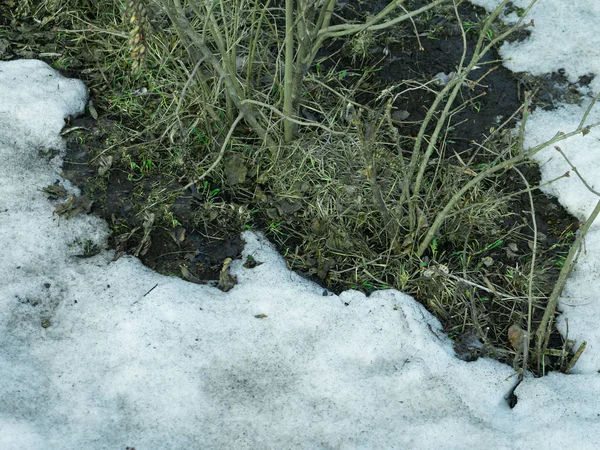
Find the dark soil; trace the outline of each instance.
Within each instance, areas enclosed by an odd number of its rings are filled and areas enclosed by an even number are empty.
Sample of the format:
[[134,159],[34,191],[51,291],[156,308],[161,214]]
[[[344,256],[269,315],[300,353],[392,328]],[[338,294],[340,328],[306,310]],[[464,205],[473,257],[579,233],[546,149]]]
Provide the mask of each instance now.
[[131,181],[128,173],[121,171],[113,171],[102,186],[96,182],[96,164],[90,161],[90,155],[101,153],[105,146],[106,139],[112,134],[113,128],[111,121],[101,118],[97,121],[89,117],[81,117],[72,120],[68,126],[83,127],[89,130],[83,144],[75,135],[67,136],[67,152],[64,160],[62,176],[81,188],[84,195],[88,195],[95,200],[91,212],[106,220],[112,226],[113,234],[109,240],[109,245],[117,251],[116,257],[120,257],[123,253],[134,254],[147,266],[166,275],[182,276],[192,282],[198,283],[217,282],[225,258],[236,259],[240,257],[244,245],[239,232],[226,229],[198,230],[193,227],[193,218],[196,213],[198,199],[191,192],[181,193],[182,186],[174,181],[169,182],[165,188],[177,195],[170,209],[180,222],[180,229],[185,229],[183,239],[178,238],[170,229],[163,227],[153,227],[150,233],[149,245],[145,246],[144,251],[139,251],[140,241],[143,237],[143,230],[139,229],[140,215],[135,199],[150,194],[157,183],[166,181],[159,175],[149,175],[137,181]]

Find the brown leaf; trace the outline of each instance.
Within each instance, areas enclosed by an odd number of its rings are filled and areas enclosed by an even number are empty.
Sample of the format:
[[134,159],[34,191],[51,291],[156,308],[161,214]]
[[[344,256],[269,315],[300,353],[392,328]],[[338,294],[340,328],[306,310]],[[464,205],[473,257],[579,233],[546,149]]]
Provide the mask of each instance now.
[[508,332],[508,339],[514,349],[518,351],[522,348],[523,343],[526,332],[517,324],[514,324],[509,327]]
[[51,185],[44,188],[43,187],[43,191],[47,194],[52,197],[62,198],[66,196],[67,195],[67,191],[66,190],[63,186],[57,185]]
[[186,230],[185,228],[181,226],[177,226],[169,231],[169,235],[175,242],[178,246],[185,240]]
[[112,165],[113,161],[113,157],[109,154],[108,156],[100,158],[100,161],[98,169],[98,175],[103,176],[108,172]]
[[85,195],[78,197],[71,195],[65,202],[61,204],[56,206],[54,211],[57,215],[65,217],[68,220],[72,218],[81,213],[89,213],[89,212],[94,201],[90,199]]
[[88,104],[89,113],[94,120],[97,120],[98,118],[98,114],[95,108],[92,100],[90,100]]
[[219,275],[218,288],[224,292],[227,292],[233,288],[237,283],[237,278],[233,275],[229,273],[229,267],[232,261],[231,257],[224,260],[223,266],[221,270]]

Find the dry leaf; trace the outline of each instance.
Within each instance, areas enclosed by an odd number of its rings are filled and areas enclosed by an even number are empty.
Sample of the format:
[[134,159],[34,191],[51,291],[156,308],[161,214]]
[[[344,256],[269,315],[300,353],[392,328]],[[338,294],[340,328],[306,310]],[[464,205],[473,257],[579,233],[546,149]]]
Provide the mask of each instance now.
[[105,175],[112,166],[113,161],[113,157],[109,154],[108,156],[100,158],[100,163],[98,169],[98,175],[103,176]]
[[90,100],[88,104],[89,113],[94,120],[97,120],[98,118],[98,114],[95,108],[92,100]]
[[55,207],[55,214],[65,217],[68,220],[72,218],[81,213],[86,213],[86,214],[90,212],[93,201],[85,195],[78,197],[71,195],[65,202]]
[[183,227],[179,226],[169,230],[169,234],[178,246],[185,240],[186,229]]
[[224,261],[223,266],[221,270],[219,275],[218,288],[224,292],[227,292],[233,288],[237,283],[237,278],[233,275],[229,273],[229,269],[232,259],[227,257]]
[[522,349],[524,339],[526,332],[518,325],[514,324],[509,327],[508,332],[508,339],[514,349],[518,351],[518,350]]
[[67,191],[66,190],[63,186],[57,185],[51,185],[44,188],[43,189],[44,192],[50,196],[53,197],[63,198],[67,195]]

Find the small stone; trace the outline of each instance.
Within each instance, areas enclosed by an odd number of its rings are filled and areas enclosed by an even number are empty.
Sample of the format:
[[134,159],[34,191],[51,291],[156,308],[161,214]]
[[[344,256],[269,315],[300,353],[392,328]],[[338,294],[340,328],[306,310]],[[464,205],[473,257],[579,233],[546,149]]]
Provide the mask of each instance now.
[[410,115],[410,113],[406,110],[396,110],[391,114],[391,118],[394,120],[399,121],[403,121],[407,119]]
[[438,72],[433,78],[434,83],[440,86],[445,86],[452,80],[453,80],[456,75],[456,73],[455,72],[451,72],[447,74],[443,72]]

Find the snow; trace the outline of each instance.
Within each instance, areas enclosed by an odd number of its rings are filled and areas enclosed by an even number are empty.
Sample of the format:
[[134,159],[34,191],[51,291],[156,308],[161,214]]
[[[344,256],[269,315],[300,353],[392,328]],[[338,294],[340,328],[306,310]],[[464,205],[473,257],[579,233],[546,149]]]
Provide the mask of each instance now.
[[[525,25],[534,19],[534,27],[530,28],[531,36],[520,42],[505,42],[500,49],[500,55],[505,61],[505,66],[513,72],[527,72],[537,76],[565,70],[565,76],[572,82],[577,82],[579,77],[600,73],[600,36],[597,31],[600,14],[600,2],[593,0],[575,0],[567,2],[558,0],[537,0],[527,15],[522,18]],[[491,11],[501,2],[497,0],[470,0],[475,4]],[[512,2],[515,7],[525,8],[530,4],[530,0],[516,0]],[[595,92],[600,92],[600,76],[592,81],[590,88]],[[516,12],[503,17],[509,23],[518,20]]]
[[[333,296],[286,269],[284,262],[262,236],[245,232],[245,253],[264,263],[250,270],[237,260],[232,265],[240,283],[228,293],[153,273],[134,258],[125,256],[113,263],[110,250],[85,260],[74,256],[82,251],[76,242],[90,240],[105,247],[108,226],[96,217],[80,215],[68,221],[53,215],[54,206],[40,189],[59,180],[71,192],[78,192],[59,177],[63,145],[59,137],[64,117],[84,110],[86,90],[81,82],[64,79],[42,62],[24,61],[0,62],[0,356],[0,449],[231,448],[508,448],[598,448],[600,444],[600,349],[600,337],[594,323],[600,319],[594,287],[598,285],[598,229],[594,227],[586,240],[587,254],[582,255],[560,302],[569,320],[569,336],[587,340],[589,344],[573,375],[552,374],[539,380],[527,376],[517,390],[518,404],[511,410],[504,398],[517,381],[513,369],[488,358],[469,363],[458,360],[438,321],[407,295],[394,291],[380,291],[368,297],[352,291]],[[553,112],[535,112],[528,122],[527,145],[533,145],[561,131],[571,131],[581,118],[582,107],[570,105]],[[599,186],[594,169],[600,140],[596,130],[585,136],[558,144],[592,183]],[[595,201],[573,175],[551,189],[583,221]],[[546,180],[568,170],[554,149],[539,153]],[[574,63],[568,74],[597,70],[591,61]],[[538,10],[532,39],[545,16]]]

